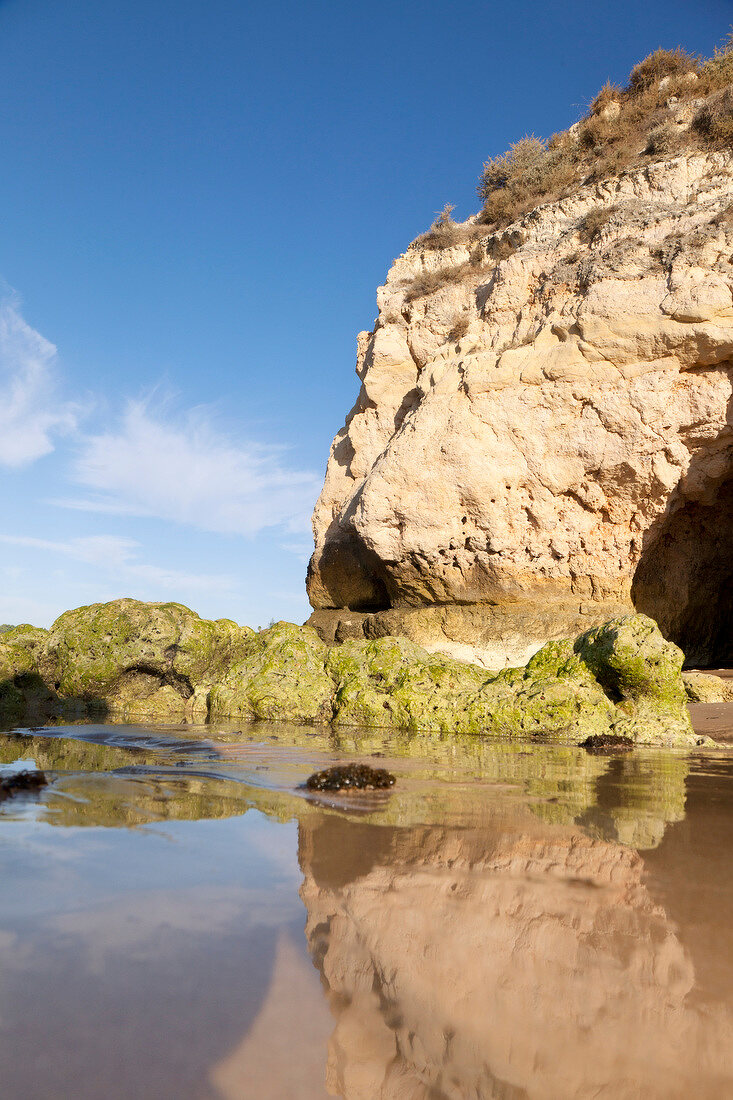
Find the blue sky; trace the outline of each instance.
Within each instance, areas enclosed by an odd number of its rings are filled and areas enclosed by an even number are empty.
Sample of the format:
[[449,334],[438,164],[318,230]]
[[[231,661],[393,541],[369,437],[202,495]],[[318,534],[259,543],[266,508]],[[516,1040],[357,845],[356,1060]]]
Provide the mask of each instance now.
[[358,6],[334,2],[246,4],[235,0],[131,0],[119,5],[91,0],[0,0],[0,211],[0,495],[0,621],[48,624],[65,608],[118,596],[181,600],[207,616],[228,616],[257,626],[282,617],[301,622],[309,612],[303,581],[311,543],[309,516],[321,482],[331,440],[356,397],[355,336],[375,319],[375,291],[392,261],[448,201],[462,218],[476,209],[475,184],[483,162],[528,131],[545,136],[574,122],[606,78],[622,83],[635,62],[661,44],[709,54],[733,24],[733,3],[619,0],[614,4],[381,2]]

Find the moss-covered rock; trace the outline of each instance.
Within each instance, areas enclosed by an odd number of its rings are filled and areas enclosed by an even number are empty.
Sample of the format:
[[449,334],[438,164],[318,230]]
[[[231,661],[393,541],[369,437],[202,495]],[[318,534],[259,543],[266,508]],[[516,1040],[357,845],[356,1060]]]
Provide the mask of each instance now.
[[313,629],[282,622],[258,634],[229,620],[205,621],[181,604],[151,604],[125,599],[69,611],[59,618],[48,633],[22,626],[1,637],[0,659],[7,675],[0,691],[0,715],[20,712],[28,701],[23,684],[34,684],[60,702],[79,699],[125,718],[145,718],[151,721],[205,721],[207,717],[316,723],[451,735],[475,734],[559,736],[578,743],[593,734],[608,732],[642,743],[687,744],[694,743],[681,675],[682,653],[663,638],[653,621],[643,616],[621,616],[572,640],[548,642],[524,667],[495,673],[440,654],[430,653],[402,637],[353,640],[329,649]]
[[333,680],[326,670],[327,647],[312,628],[280,622],[267,630],[249,636],[243,656],[233,664],[214,687],[210,697],[210,712],[212,717],[243,719],[261,719],[298,722],[330,722],[333,712],[332,702],[335,688]]
[[46,701],[51,695],[37,673],[39,658],[46,645],[48,634],[46,630],[25,624],[9,628],[0,634],[0,721],[7,723],[18,721],[41,700]]
[[627,736],[640,743],[659,742],[668,744],[683,743],[692,739],[693,735],[681,673],[684,656],[680,649],[664,639],[655,622],[644,615],[630,615],[614,619],[581,635],[574,643],[575,652],[592,673],[606,694],[616,705],[616,714],[610,727],[618,736]]
[[340,725],[390,727],[400,729],[430,729],[450,733],[476,731],[466,729],[468,708],[473,697],[492,674],[481,668],[437,654],[430,654],[409,640],[398,637],[387,637],[369,641],[350,641],[329,651],[327,666],[337,685],[334,707],[334,722]]
[[497,674],[441,655],[428,653],[412,642],[401,638],[383,638],[372,641],[350,641],[329,651],[327,667],[337,684],[334,706],[335,724],[391,727],[397,729],[430,729],[445,733],[459,733],[512,735],[564,733],[578,740],[595,732],[607,730],[618,717],[615,706],[569,640],[547,643],[523,669],[509,669]]
[[39,656],[47,642],[49,631],[24,624],[8,629],[0,634],[0,680],[8,680],[19,674],[36,672]]
[[242,653],[254,632],[229,620],[205,621],[185,606],[175,603],[145,603],[127,598],[106,603],[92,605],[64,613],[52,626],[37,665],[46,683],[63,698],[75,697],[90,701],[102,701],[113,711],[127,717],[180,719],[197,716],[206,718],[206,702],[200,699]]

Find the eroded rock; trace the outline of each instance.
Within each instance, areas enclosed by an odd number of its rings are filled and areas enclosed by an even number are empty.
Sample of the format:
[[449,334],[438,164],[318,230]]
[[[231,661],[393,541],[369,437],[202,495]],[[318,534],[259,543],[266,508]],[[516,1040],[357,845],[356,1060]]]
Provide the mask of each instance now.
[[[497,262],[494,236],[427,250],[417,243],[397,259],[378,295],[379,315],[373,332],[360,335],[357,366],[362,391],[332,447],[326,479],[313,519],[316,544],[308,579],[314,625],[325,635],[338,633],[338,611],[366,636],[401,633],[423,646],[494,667],[523,663],[548,639],[571,636],[635,608],[652,616],[695,664],[726,664],[733,660],[730,629],[733,444],[733,224],[727,214],[733,200],[733,157],[727,152],[691,152],[579,188],[569,197],[540,206],[501,233],[514,251]],[[581,240],[582,228],[591,213],[602,215],[602,227],[589,243]]]

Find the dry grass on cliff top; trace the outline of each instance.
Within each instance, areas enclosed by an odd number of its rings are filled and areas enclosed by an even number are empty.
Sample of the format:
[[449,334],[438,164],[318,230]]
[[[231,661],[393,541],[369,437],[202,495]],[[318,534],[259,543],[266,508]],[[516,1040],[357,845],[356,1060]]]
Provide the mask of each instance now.
[[[438,216],[428,232],[417,238],[410,247],[417,250],[441,249],[469,243],[507,225],[542,202],[554,201],[571,193],[579,186],[601,180],[660,157],[667,157],[698,149],[733,149],[733,32],[710,59],[699,59],[681,48],[656,50],[634,67],[624,89],[607,82],[591,102],[588,114],[568,130],[544,140],[533,135],[524,136],[506,152],[485,162],[477,190],[484,205],[475,223],[461,225],[453,221],[450,204]],[[430,291],[420,286],[412,298]],[[685,108],[691,117],[684,121]]]

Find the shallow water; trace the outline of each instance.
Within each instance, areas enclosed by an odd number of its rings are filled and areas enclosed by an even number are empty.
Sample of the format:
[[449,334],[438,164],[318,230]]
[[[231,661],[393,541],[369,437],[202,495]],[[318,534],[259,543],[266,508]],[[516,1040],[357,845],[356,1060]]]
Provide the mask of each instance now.
[[[461,739],[393,741],[260,724],[240,730],[77,725],[0,735],[0,767],[22,759],[47,770],[49,786],[0,801],[0,1093],[5,1100],[57,1097],[152,1100],[296,1100],[336,1096],[357,1100],[425,1100],[719,1097],[733,1094],[733,751],[637,751],[617,758],[593,757],[575,747]],[[353,759],[389,767],[399,778],[392,793],[309,796],[300,786],[315,769]]]

